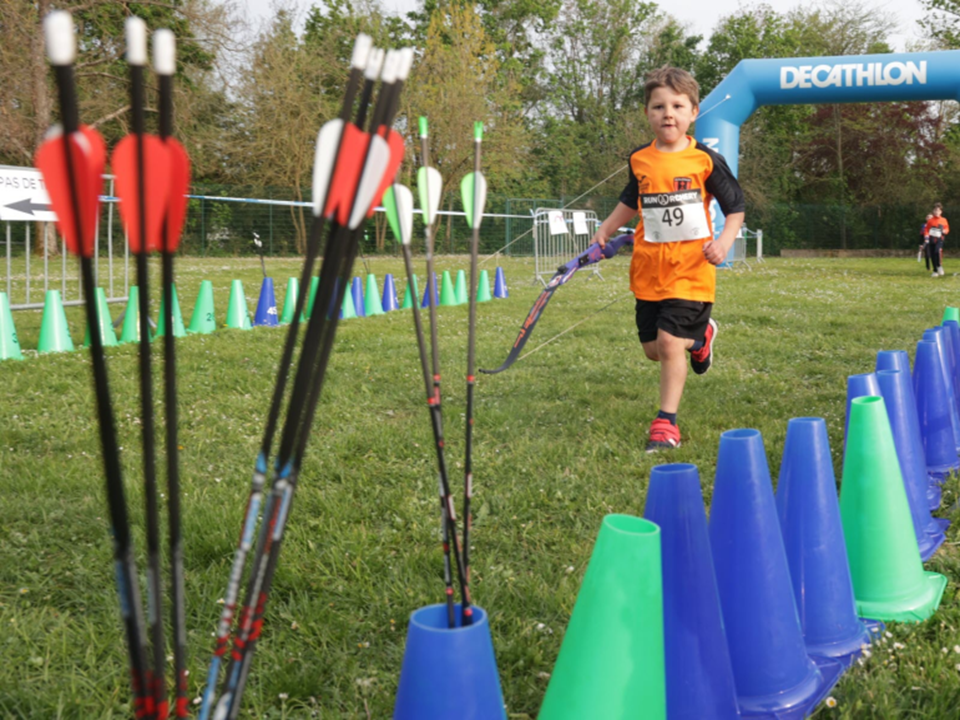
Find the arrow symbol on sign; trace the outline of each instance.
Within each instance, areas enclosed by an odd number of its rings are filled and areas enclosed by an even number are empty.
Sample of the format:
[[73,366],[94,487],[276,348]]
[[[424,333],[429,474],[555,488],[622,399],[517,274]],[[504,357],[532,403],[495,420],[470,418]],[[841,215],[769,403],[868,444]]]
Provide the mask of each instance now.
[[34,212],[48,212],[52,210],[49,204],[34,203],[30,197],[14,203],[9,203],[4,207],[29,215],[34,215]]

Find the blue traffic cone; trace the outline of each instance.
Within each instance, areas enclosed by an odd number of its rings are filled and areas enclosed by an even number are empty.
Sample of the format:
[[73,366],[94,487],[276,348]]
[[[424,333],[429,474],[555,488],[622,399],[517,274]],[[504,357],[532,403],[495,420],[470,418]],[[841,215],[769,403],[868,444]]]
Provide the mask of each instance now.
[[932,340],[936,342],[941,362],[941,370],[943,375],[947,402],[950,415],[950,420],[954,435],[954,447],[960,454],[960,414],[958,410],[952,376],[950,356],[952,348],[951,348],[945,328],[939,326],[924,331],[923,340]]
[[927,490],[930,484],[926,471],[916,406],[910,376],[901,370],[884,370],[877,374],[889,419],[921,558],[925,563],[945,540],[944,531],[949,524],[949,520],[937,521],[931,517],[928,503]]
[[848,376],[844,433],[844,439],[846,439],[849,424],[850,408],[852,399],[863,396],[880,396],[880,390],[875,373],[865,373]]
[[381,306],[384,312],[390,312],[398,309],[399,307],[393,275],[389,273],[385,275],[384,283],[384,287],[382,295]]
[[950,415],[950,405],[941,356],[938,344],[932,340],[920,340],[917,345],[912,382],[916,397],[918,417],[927,472],[932,479],[941,480],[960,467]]
[[498,299],[508,298],[509,295],[504,273],[503,268],[498,266],[496,270],[494,289],[494,297]]
[[[949,320],[942,323],[943,332],[948,358],[948,372],[950,376],[954,391],[954,397],[958,407],[958,417],[960,417],[960,382],[958,382],[958,371],[960,371],[960,363],[957,356],[960,351],[960,325],[954,320]],[[960,439],[958,439],[958,451],[960,451]]]
[[875,368],[876,372],[883,370],[901,370],[905,372],[909,375],[911,372],[910,361],[907,352],[903,350],[892,350],[886,351],[882,350],[877,353],[876,367]]
[[438,604],[421,608],[411,613],[393,716],[394,720],[407,720],[468,718],[497,720],[506,718],[505,709],[487,616],[483,608],[473,605],[473,624],[462,626],[461,607],[457,604],[458,623],[455,628],[448,628],[446,604]]
[[351,293],[356,314],[357,317],[366,317],[362,280],[358,277],[353,277],[351,288]]
[[730,657],[724,630],[698,471],[695,465],[678,463],[656,466],[651,471],[644,518],[661,526],[661,540],[664,625],[664,643],[668,720],[735,719],[740,718]]
[[274,289],[274,283],[272,278],[266,277],[263,282],[259,299],[255,314],[253,325],[275,327],[279,325],[277,308]]
[[761,433],[753,428],[724,431],[720,440],[709,530],[724,621],[741,712],[746,715],[753,713],[779,718],[804,718],[827,694],[844,670],[842,664],[832,659],[808,656],[797,611],[786,552],[780,529]]
[[429,305],[429,301],[431,288],[434,295],[434,305],[439,307],[440,299],[436,273],[433,273],[432,282],[428,280],[421,304],[421,308],[427,308]]
[[[883,370],[901,370],[907,377],[911,377],[910,362],[907,352],[903,350],[894,351],[878,351],[876,369],[878,373]],[[926,502],[929,512],[938,509],[941,503],[942,490],[938,482],[933,481],[924,469],[924,481]],[[924,457],[922,437],[917,451],[922,461]],[[914,416],[916,413],[916,397],[911,380],[911,393],[914,399]],[[918,422],[917,420],[919,434],[919,419]],[[949,521],[936,521],[945,522],[949,523]]]
[[882,623],[868,621],[869,625],[857,617],[854,593],[848,563],[826,424],[822,418],[795,418],[789,420],[776,494],[777,511],[791,575],[794,595],[808,654],[834,658],[848,668],[861,651],[861,647],[883,628]]

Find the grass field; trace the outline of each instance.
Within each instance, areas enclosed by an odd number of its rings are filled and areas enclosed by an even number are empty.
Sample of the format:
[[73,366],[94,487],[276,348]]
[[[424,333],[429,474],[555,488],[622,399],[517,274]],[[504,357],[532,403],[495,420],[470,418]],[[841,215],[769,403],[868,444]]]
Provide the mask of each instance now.
[[[960,275],[932,280],[914,260],[773,260],[747,271],[722,271],[715,316],[722,325],[715,368],[706,376],[689,379],[680,414],[684,445],[672,454],[645,455],[646,426],[657,410],[657,366],[644,360],[635,336],[632,301],[625,298],[499,376],[479,376],[476,393],[473,589],[476,603],[488,610],[509,717],[535,718],[602,518],[607,512],[642,514],[650,467],[673,460],[697,464],[709,504],[720,432],[745,426],[761,429],[775,482],[788,419],[802,415],[826,417],[838,478],[847,375],[871,371],[879,348],[914,351],[924,329],[939,323],[945,306],[960,304]],[[385,718],[391,713],[410,611],[443,599],[434,459],[411,318],[403,311],[341,323],[245,702],[247,718]],[[131,716],[124,643],[118,614],[88,355],[82,351],[0,364],[0,718],[118,718]],[[274,378],[284,331],[260,329],[187,337],[178,344],[187,606],[192,694],[199,694]],[[956,718],[960,707],[960,512],[954,512],[947,542],[925,566],[951,579],[938,613],[923,625],[890,625],[888,638],[834,688],[835,708],[820,707],[817,718]],[[129,344],[107,352],[140,570],[144,550],[136,350]],[[533,260],[504,260],[511,298],[479,305],[478,366],[494,367],[502,361],[540,287],[532,285]],[[604,280],[587,280],[585,272],[557,292],[527,347],[531,348],[627,292],[627,257],[603,263]],[[454,481],[461,486],[467,306],[440,310],[448,457]],[[232,278],[243,279],[252,311],[261,278],[258,260],[181,260],[177,287],[187,323],[201,279],[212,279],[221,323]],[[14,314],[23,348],[36,348],[41,313]],[[298,261],[269,261],[281,301],[286,277],[298,274]],[[379,258],[369,262],[380,283],[385,272],[402,273],[399,259]],[[944,488],[944,508],[957,502],[959,481],[953,476]],[[78,347],[84,331],[79,309],[67,311]],[[466,268],[466,258],[439,258],[439,270]]]

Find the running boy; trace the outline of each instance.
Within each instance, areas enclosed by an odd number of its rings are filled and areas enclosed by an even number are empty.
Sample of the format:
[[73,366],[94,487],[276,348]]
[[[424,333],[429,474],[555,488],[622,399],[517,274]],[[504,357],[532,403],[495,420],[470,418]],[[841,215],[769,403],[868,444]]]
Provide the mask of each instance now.
[[929,238],[927,235],[927,227],[926,223],[934,216],[929,213],[926,217],[921,229],[920,254],[918,254],[918,262],[921,262],[921,255],[926,261],[926,268],[929,272],[931,268],[930,261],[930,255],[928,251],[929,243]]
[[[687,375],[685,351],[689,351],[694,372],[702,375],[711,367],[718,325],[710,316],[715,296],[716,266],[724,261],[744,221],[744,194],[723,157],[686,134],[699,111],[699,86],[687,71],[665,66],[650,73],[645,84],[645,112],[656,139],[630,154],[630,178],[615,209],[599,227],[593,239],[601,245],[640,210],[631,265],[631,288],[636,298],[636,325],[645,356],[660,365],[660,409],[650,428],[647,452],[679,447],[681,439],[677,415]],[[708,205],[716,198],[727,219],[723,230],[714,241]]]
[[925,226],[925,234],[929,237],[928,248],[933,268],[932,277],[944,276],[944,271],[942,265],[942,253],[944,241],[949,231],[949,225],[947,221],[942,215],[942,204],[938,202],[933,205],[933,215],[927,222]]

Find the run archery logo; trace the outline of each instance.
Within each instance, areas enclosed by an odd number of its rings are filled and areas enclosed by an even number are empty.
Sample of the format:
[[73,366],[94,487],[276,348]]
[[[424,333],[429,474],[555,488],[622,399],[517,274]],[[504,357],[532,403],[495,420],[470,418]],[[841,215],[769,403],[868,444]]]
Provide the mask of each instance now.
[[673,181],[674,183],[674,190],[679,191],[690,190],[692,186],[692,179],[688,177],[675,177]]

